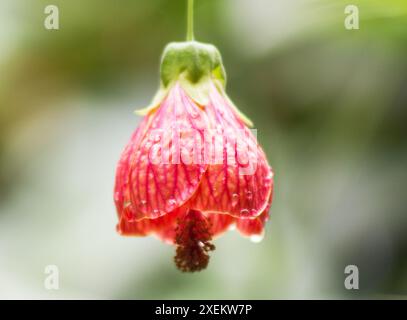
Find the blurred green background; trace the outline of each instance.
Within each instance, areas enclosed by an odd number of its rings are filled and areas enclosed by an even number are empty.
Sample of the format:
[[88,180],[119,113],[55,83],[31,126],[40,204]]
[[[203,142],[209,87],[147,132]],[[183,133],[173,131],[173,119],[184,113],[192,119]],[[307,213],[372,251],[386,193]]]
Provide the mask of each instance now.
[[[232,231],[215,241],[217,248],[206,271],[196,274],[181,274],[172,263],[173,249],[154,238],[121,238],[115,231],[116,217],[112,193],[116,163],[124,146],[140,120],[132,111],[148,104],[158,86],[158,71],[160,55],[166,43],[185,39],[186,0],[68,0],[2,0],[0,4],[0,298],[67,298],[184,299],[377,298],[407,298],[407,237],[406,228],[407,150],[405,128],[407,109],[407,1],[351,0],[360,10],[360,30],[349,31],[344,28],[344,8],[350,2],[334,0],[195,0],[196,39],[216,45],[222,52],[228,75],[228,93],[243,112],[254,121],[258,136],[276,173],[274,202],[264,241],[256,245]],[[49,4],[58,5],[60,13],[60,30],[49,31],[44,28],[44,7]],[[350,264],[359,266],[360,290],[350,291],[344,289],[344,268]],[[50,291],[44,288],[44,267],[51,264],[59,266],[60,290]]]

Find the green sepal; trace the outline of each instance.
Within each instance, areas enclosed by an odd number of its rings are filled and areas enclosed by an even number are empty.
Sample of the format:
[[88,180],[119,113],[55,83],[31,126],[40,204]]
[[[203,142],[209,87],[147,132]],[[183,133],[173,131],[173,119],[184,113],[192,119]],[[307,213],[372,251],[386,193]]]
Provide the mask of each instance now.
[[206,44],[194,41],[186,42],[174,42],[167,45],[165,49],[161,60],[160,75],[160,88],[150,105],[143,109],[135,111],[140,115],[145,115],[157,108],[167,95],[171,87],[178,82],[190,97],[197,103],[202,106],[206,106],[209,102],[210,87],[214,83],[220,92],[244,123],[249,126],[253,125],[250,119],[240,112],[227,95],[225,91],[226,81],[226,73],[219,50],[211,44]]
[[206,106],[209,102],[210,84],[211,84],[210,79],[206,77],[202,79],[198,82],[196,83],[192,83],[186,78],[184,74],[182,74],[179,79],[179,83],[191,99],[193,99],[198,105],[202,106]]
[[194,41],[190,41],[186,42],[174,42],[167,45],[163,53],[160,72],[161,76],[161,83],[165,88],[171,85],[173,82],[178,80],[181,75],[192,84],[196,84],[207,78],[213,78],[222,82],[225,87],[226,81],[226,75],[221,56],[218,50],[215,46]]

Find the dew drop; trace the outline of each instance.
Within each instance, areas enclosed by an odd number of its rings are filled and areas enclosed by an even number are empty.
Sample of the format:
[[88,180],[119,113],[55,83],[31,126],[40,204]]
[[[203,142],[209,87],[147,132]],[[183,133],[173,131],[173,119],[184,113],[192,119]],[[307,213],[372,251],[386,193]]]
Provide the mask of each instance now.
[[272,182],[273,177],[273,173],[271,172],[265,177],[264,182],[264,183],[266,187],[270,186],[270,185]]
[[147,201],[143,199],[143,200],[140,201],[141,206],[146,206],[147,202]]
[[191,109],[189,113],[192,118],[194,119],[198,118],[199,114],[196,110]]
[[249,210],[247,209],[243,209],[239,212],[243,215],[248,215],[249,214]]
[[249,190],[246,191],[246,196],[247,200],[251,200],[253,197],[253,193]]
[[114,195],[114,199],[117,203],[118,202],[120,197],[120,194],[117,190]]
[[261,234],[253,235],[250,236],[250,241],[254,243],[258,243],[262,241],[264,237],[264,233]]
[[238,203],[239,199],[239,195],[235,193],[232,195],[232,203],[231,201],[232,207],[235,207]]

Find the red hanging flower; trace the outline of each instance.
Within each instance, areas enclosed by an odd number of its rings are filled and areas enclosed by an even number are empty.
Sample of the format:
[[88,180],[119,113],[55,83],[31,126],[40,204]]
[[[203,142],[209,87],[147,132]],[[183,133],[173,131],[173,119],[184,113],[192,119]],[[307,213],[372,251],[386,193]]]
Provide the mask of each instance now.
[[191,41],[191,42],[169,44],[164,53],[161,68],[161,88],[151,106],[140,112],[146,115],[132,136],[122,155],[117,168],[114,198],[119,219],[117,230],[121,235],[134,236],[144,236],[152,234],[177,247],[175,261],[178,268],[183,271],[199,271],[207,266],[209,259],[208,252],[216,249],[210,240],[234,226],[244,235],[258,240],[262,237],[272,199],[273,183],[273,172],[253,132],[248,127],[252,123],[237,110],[225,93],[225,74],[219,51],[213,46]]

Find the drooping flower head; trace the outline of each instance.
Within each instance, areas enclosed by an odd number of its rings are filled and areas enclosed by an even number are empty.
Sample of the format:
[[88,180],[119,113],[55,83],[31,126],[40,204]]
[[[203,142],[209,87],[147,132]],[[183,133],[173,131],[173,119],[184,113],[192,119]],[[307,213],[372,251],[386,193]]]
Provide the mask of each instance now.
[[273,187],[273,173],[251,127],[251,123],[233,104],[225,92],[226,77],[220,53],[213,45],[188,41],[168,44],[164,52],[161,64],[161,83],[160,88],[151,105],[138,113],[145,115],[123,152],[117,167],[114,198],[119,220],[117,227],[119,234],[127,236],[144,236],[153,234],[166,242],[176,246],[175,264],[182,271],[199,271],[207,266],[210,252],[216,248],[211,242],[213,238],[233,227],[254,240],[262,239],[272,199]]

